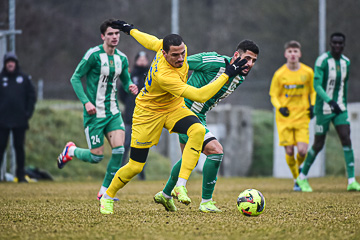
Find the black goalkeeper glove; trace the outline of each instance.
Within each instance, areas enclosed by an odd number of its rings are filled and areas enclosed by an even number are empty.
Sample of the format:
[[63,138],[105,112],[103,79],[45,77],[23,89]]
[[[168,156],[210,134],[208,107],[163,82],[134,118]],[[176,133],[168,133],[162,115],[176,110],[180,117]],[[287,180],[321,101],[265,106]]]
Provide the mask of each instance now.
[[128,35],[130,35],[130,31],[135,27],[131,24],[129,24],[124,21],[120,20],[116,20],[111,23],[111,27],[115,29],[118,29],[123,32],[127,34]]
[[246,69],[247,67],[248,66],[244,66],[247,62],[247,60],[245,59],[240,60],[240,57],[239,57],[231,64],[229,63],[227,59],[225,59],[226,68],[225,70],[225,74],[229,76],[229,78],[240,74],[242,70]]
[[308,110],[309,110],[309,115],[310,119],[313,119],[314,115],[314,107],[315,106],[311,105]]
[[279,111],[284,117],[288,117],[289,115],[289,111],[287,107],[283,107],[279,109]]
[[332,112],[336,114],[338,114],[342,113],[342,111],[339,106],[334,100],[330,100],[328,103],[330,106]]

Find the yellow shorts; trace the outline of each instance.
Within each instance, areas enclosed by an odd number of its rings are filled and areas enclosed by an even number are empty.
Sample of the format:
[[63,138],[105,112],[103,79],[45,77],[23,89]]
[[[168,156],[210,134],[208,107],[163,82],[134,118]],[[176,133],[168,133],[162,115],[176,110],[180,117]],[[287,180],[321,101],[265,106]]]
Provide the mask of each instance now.
[[134,110],[132,128],[131,147],[140,148],[149,148],[154,145],[158,144],[163,127],[164,128],[168,129],[170,133],[172,133],[172,129],[177,122],[183,118],[191,115],[196,116],[195,114],[184,105],[170,112],[155,112],[147,111],[141,108],[136,106]]
[[305,124],[299,124],[295,126],[294,125],[288,126],[281,124],[277,124],[278,133],[279,137],[279,145],[281,146],[285,146],[296,145],[298,142],[309,143],[309,127],[308,123],[303,123]]

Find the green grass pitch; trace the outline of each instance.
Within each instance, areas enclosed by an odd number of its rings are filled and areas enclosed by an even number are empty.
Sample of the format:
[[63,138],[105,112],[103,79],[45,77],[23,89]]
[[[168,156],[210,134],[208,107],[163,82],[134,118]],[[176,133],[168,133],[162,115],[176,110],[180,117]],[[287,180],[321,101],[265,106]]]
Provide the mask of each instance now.
[[[175,213],[166,212],[162,206],[154,203],[153,196],[164,187],[165,181],[139,181],[135,179],[117,194],[121,201],[114,204],[115,215],[100,215],[96,195],[101,182],[42,182],[26,184],[0,183],[0,239],[182,239],[301,239],[360,239],[360,192],[346,192],[346,178],[341,177],[310,178],[310,183],[314,189],[313,193],[292,192],[292,180],[288,179],[260,178],[219,178],[214,195],[217,205],[223,212],[218,214],[206,213],[199,213],[198,208],[201,198],[201,178],[190,179],[188,183],[189,194],[193,202],[188,206],[175,202],[179,210]],[[246,217],[240,214],[236,207],[236,200],[239,193],[246,188],[255,188],[261,191],[266,199],[266,208],[263,214],[257,217]]]

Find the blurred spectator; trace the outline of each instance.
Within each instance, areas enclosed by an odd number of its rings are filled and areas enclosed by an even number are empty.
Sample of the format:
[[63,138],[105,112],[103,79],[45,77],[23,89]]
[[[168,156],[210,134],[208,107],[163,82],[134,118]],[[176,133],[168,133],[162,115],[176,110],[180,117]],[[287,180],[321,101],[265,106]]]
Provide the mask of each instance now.
[[[132,123],[132,118],[135,105],[135,100],[136,96],[125,92],[121,85],[119,89],[120,99],[123,104],[124,104],[125,108],[124,112],[123,117],[125,124],[125,143],[124,145],[125,149],[123,165],[128,161],[130,148],[131,135],[132,127],[131,129]],[[149,68],[149,61],[146,52],[140,51],[135,57],[135,64],[131,72],[131,79],[134,84],[136,84],[139,90],[143,88],[146,75]],[[144,170],[139,174],[139,180],[145,180],[145,175]]]
[[34,86],[31,81],[31,76],[28,75],[21,72],[17,56],[13,53],[6,53],[4,57],[4,65],[0,75],[0,113],[1,111],[0,120],[0,164],[2,161],[9,137],[11,131],[13,135],[13,143],[16,155],[16,176],[19,182],[28,182],[25,178],[25,147],[24,149],[25,141],[25,133],[29,126],[28,122],[33,113],[36,101],[36,95]]

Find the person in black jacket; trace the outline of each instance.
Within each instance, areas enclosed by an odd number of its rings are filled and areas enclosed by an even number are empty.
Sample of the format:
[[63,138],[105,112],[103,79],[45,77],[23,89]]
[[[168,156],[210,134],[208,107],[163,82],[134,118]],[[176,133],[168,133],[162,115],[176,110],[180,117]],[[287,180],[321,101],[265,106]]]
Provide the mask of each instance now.
[[19,182],[27,182],[25,178],[25,147],[24,149],[25,141],[25,133],[29,126],[28,121],[31,117],[33,113],[36,101],[35,88],[31,81],[31,76],[25,74],[21,72],[17,56],[13,53],[5,53],[4,60],[4,65],[0,75],[0,156],[0,164],[2,164],[4,154],[7,144],[10,132],[11,131],[13,135],[13,143],[16,155],[16,176]]
[[[119,95],[120,101],[124,104],[125,108],[123,116],[124,121],[125,125],[125,141],[124,146],[125,148],[123,166],[128,160],[128,156],[129,156],[132,126],[132,119],[133,113],[135,106],[135,100],[137,95],[133,95],[128,93],[121,87],[119,89]],[[131,79],[134,84],[136,84],[139,90],[144,87],[144,81],[147,73],[149,69],[149,61],[146,52],[140,51],[135,57],[135,62],[134,67],[131,71]],[[143,170],[139,175],[139,180],[145,180],[145,175]]]

